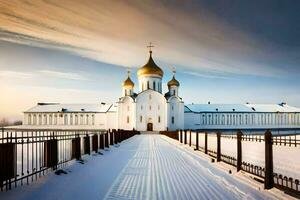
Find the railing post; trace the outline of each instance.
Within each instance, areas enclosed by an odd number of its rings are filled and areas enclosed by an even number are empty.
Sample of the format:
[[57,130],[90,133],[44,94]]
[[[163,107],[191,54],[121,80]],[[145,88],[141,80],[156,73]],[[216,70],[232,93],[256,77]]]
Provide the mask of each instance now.
[[187,130],[184,130],[184,144],[187,144]]
[[190,130],[190,135],[189,142],[189,146],[191,146],[192,134],[192,130]]
[[220,162],[221,160],[221,133],[219,132],[217,132],[217,162]]
[[182,136],[183,138],[182,130],[180,130],[180,143],[183,143],[183,139]]
[[106,131],[105,138],[105,147],[108,148],[109,148],[109,137],[108,139],[109,135],[109,133],[110,132]]
[[208,139],[208,136],[206,131],[205,134],[205,141],[204,150],[206,155],[207,153],[207,147],[208,141],[207,143]]
[[241,170],[242,162],[242,137],[243,133],[239,130],[237,133],[237,171],[240,171]]
[[273,157],[272,140],[272,134],[268,129],[265,133],[265,176],[264,185],[265,189],[269,189],[273,188],[274,184],[273,169]]
[[199,133],[200,132],[196,131],[196,148],[193,150],[199,150]]

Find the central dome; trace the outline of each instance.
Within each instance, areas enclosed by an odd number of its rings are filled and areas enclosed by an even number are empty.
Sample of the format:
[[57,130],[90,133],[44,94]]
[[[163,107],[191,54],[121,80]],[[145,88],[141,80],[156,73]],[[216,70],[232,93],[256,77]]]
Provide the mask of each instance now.
[[151,75],[157,75],[161,77],[163,77],[164,72],[162,70],[159,66],[158,67],[154,61],[153,62],[152,55],[152,51],[150,51],[150,56],[148,62],[142,67],[137,71],[137,74],[140,78],[140,76]]

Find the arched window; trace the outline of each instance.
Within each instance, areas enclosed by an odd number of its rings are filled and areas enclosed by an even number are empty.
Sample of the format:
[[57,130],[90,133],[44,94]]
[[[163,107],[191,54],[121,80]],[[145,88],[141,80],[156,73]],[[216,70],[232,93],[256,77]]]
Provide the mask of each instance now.
[[154,80],[153,85],[153,90],[156,90],[156,82]]
[[158,123],[162,122],[161,121],[161,119],[159,115],[158,117]]
[[127,116],[127,123],[131,122],[129,120],[129,116]]
[[173,94],[175,97],[176,93],[175,88],[173,91]]
[[55,115],[54,118],[54,125],[57,125],[57,115]]
[[44,125],[47,125],[47,116],[48,115],[44,114]]
[[31,125],[32,121],[31,123],[32,120],[31,119],[31,114],[29,114],[28,117],[28,125]]
[[86,125],[89,125],[89,115],[86,115]]
[[95,123],[95,117],[96,116],[92,115],[92,125],[96,124]]
[[175,120],[174,117],[174,116],[172,116],[171,121],[173,125]]
[[149,81],[147,81],[147,89],[149,89]]
[[142,82],[142,91],[144,91],[144,84]]
[[68,125],[68,118],[66,117],[68,117],[66,113],[64,116],[64,125]]
[[42,125],[42,116],[43,115],[39,114],[39,125]]
[[83,125],[84,120],[83,122],[83,117],[84,117],[82,113],[80,116],[80,125]]
[[73,116],[74,115],[70,114],[70,125],[73,125]]
[[78,125],[78,115],[75,115],[75,125]]
[[37,118],[35,113],[33,116],[33,124],[36,125],[37,123]]
[[53,121],[52,114],[49,114],[49,120],[48,124],[51,125],[52,125]]
[[142,116],[140,116],[140,121],[142,124]]
[[151,105],[149,105],[149,110],[151,110]]

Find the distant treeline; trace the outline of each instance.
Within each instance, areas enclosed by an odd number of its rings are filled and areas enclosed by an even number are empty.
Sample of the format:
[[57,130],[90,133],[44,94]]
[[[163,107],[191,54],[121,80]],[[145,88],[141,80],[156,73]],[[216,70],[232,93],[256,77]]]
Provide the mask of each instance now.
[[21,125],[22,125],[22,121],[21,120],[11,121],[7,120],[6,118],[2,118],[0,121],[0,127],[10,126]]

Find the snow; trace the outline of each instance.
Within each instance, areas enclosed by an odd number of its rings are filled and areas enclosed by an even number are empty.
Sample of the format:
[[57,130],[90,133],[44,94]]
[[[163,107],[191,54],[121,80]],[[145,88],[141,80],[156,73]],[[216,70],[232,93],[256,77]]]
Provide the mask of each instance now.
[[240,178],[240,173],[229,174],[220,168],[218,163],[210,163],[209,157],[199,151],[195,152],[191,148],[165,136],[152,134],[134,135],[134,137],[121,143],[119,147],[112,147],[107,151],[102,151],[104,155],[89,156],[83,157],[86,162],[84,165],[74,162],[66,167],[67,175],[63,175],[57,176],[52,173],[27,186],[22,186],[7,192],[0,193],[0,199],[46,199],[65,199],[69,200],[84,199],[271,199],[276,198],[269,191],[259,190]]
[[64,108],[65,110],[65,112],[106,112],[110,110],[112,111],[116,111],[115,105],[113,104],[69,104],[62,104],[56,103],[58,104],[39,104],[32,108],[26,111],[27,112],[61,112]]
[[[299,157],[300,151],[300,145],[295,146],[293,145],[290,146],[278,145],[273,144],[273,159],[274,173],[282,174],[284,176],[291,177],[294,179],[300,179],[300,161]],[[265,142],[246,141],[242,141],[242,161],[256,165],[261,167],[265,166]],[[223,137],[221,137],[221,153],[224,155],[231,156],[237,158],[237,142],[235,138],[234,139]],[[208,134],[208,150],[217,151],[217,141],[216,134]],[[205,139],[204,137],[204,133],[199,133],[199,146],[204,148],[204,143]],[[192,132],[192,145],[195,146],[196,144],[196,136],[195,132]],[[188,131],[187,138],[187,144],[189,144],[189,140],[190,136]],[[297,135],[296,139],[299,141],[300,139],[300,135]],[[184,139],[184,133],[183,136]]]
[[186,104],[185,112],[235,112],[300,112],[300,108],[293,107],[285,104],[188,104],[187,106]]

